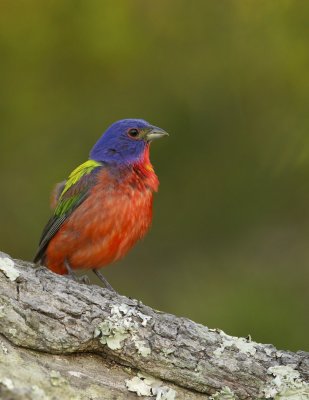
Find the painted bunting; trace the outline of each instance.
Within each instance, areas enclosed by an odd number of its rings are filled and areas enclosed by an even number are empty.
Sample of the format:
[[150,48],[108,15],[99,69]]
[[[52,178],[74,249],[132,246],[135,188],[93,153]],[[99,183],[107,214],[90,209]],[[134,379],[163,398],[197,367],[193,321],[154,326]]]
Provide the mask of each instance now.
[[145,235],[151,224],[152,214],[153,193],[157,191],[159,182],[149,158],[150,143],[154,140],[168,135],[165,131],[140,119],[125,119],[116,122],[110,126],[93,147],[88,160],[76,168],[69,176],[67,180],[57,185],[53,193],[54,212],[43,231],[34,262],[44,265],[56,273],[74,275],[73,271],[79,269],[92,269],[107,286],[112,289],[102,274],[99,269],[123,257],[133,246],[140,239]]

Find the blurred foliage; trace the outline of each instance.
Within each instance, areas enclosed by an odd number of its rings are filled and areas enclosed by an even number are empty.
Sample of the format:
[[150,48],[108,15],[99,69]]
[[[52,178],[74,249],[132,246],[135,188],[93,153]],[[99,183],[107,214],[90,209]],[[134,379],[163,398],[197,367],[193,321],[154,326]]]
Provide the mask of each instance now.
[[308,348],[309,179],[309,77],[308,24],[309,2],[281,0],[197,0],[193,2],[182,0],[159,1],[39,0],[2,0],[0,4],[0,98],[1,198],[0,217],[1,223],[0,248],[16,257],[32,259],[43,226],[49,217],[49,194],[54,182],[64,179],[73,168],[87,158],[89,150],[105,128],[115,120],[127,117],[141,117],[170,131],[170,138],[152,146],[152,160],[161,181],[160,191],[155,200],[155,216],[152,230],[145,240],[135,248],[125,260],[106,270],[106,276],[121,293],[135,297],[156,308],[188,317],[212,327],[219,327],[231,334],[244,336],[250,333],[255,341],[272,342],[279,347],[295,350]]

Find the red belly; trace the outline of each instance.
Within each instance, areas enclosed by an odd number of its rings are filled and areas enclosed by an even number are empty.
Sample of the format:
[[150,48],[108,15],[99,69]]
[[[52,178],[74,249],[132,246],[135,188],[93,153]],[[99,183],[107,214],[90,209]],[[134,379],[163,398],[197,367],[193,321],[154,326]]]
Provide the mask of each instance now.
[[152,191],[146,186],[122,185],[116,188],[102,181],[96,185],[89,196],[69,217],[49,243],[46,252],[45,265],[56,273],[63,274],[67,273],[64,263],[66,259],[73,269],[91,269],[103,267],[123,257],[132,247],[135,243],[145,235],[151,223],[152,217]]

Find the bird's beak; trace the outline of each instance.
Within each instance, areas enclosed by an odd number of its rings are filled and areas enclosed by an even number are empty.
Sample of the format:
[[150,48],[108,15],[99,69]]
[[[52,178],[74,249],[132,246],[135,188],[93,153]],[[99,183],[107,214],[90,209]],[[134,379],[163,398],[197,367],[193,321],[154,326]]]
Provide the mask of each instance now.
[[169,134],[165,131],[157,127],[153,127],[146,133],[145,138],[148,142],[152,142],[150,141],[155,140],[165,136],[169,136]]

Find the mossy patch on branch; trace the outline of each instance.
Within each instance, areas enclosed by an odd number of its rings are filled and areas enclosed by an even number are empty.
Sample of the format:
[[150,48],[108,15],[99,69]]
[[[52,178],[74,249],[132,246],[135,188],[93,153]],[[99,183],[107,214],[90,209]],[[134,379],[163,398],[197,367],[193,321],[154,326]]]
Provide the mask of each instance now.
[[19,271],[15,268],[15,264],[13,260],[8,256],[4,253],[0,253],[0,269],[4,274],[10,281],[15,281],[19,276]]
[[231,347],[236,347],[239,351],[240,352],[246,354],[247,356],[251,356],[255,354],[256,352],[256,348],[255,346],[259,344],[251,340],[251,338],[247,339],[248,338],[230,336],[226,334],[222,331],[219,332],[219,333],[222,339],[222,342],[220,346],[213,352],[216,357],[220,357],[226,348]]
[[132,307],[122,303],[119,307],[118,305],[111,306],[111,315],[97,326],[94,333],[94,337],[100,337],[100,342],[113,350],[119,350],[124,346],[124,342],[128,337],[132,340],[139,354],[146,358],[152,352],[148,341],[142,335],[142,328],[146,327],[151,317],[145,315],[136,309],[136,307]]
[[134,392],[139,396],[143,396],[156,397],[156,400],[175,400],[176,396],[176,392],[175,390],[164,385],[162,381],[147,374],[139,372],[136,376],[131,379],[126,380],[126,385],[129,391]]
[[301,379],[299,372],[290,366],[285,366],[275,366],[268,368],[267,373],[273,376],[273,378],[266,388],[262,389],[262,392],[266,399],[285,400],[285,399],[294,400],[309,400],[309,384]]

